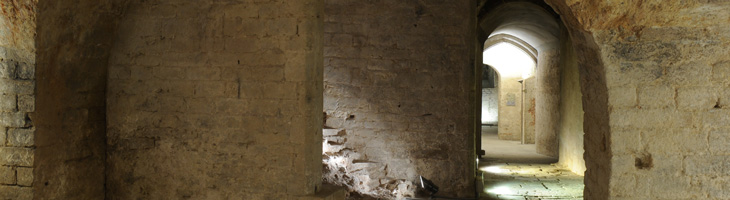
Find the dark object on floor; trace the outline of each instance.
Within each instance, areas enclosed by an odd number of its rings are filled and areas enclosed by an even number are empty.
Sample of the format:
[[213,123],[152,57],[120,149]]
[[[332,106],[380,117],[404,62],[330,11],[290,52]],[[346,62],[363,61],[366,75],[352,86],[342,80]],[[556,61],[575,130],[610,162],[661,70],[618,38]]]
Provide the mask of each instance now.
[[427,179],[421,176],[419,176],[421,188],[422,188],[430,192],[431,194],[429,195],[434,196],[439,190],[439,188],[434,183]]

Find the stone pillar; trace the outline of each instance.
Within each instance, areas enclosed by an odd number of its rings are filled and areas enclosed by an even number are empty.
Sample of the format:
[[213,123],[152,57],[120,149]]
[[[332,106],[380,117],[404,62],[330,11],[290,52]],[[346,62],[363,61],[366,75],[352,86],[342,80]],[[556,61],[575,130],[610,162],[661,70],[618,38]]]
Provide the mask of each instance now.
[[535,137],[536,149],[538,153],[553,157],[558,157],[558,132],[560,115],[559,111],[560,91],[560,81],[559,54],[559,49],[544,50],[539,52],[536,73],[536,90],[535,131]]

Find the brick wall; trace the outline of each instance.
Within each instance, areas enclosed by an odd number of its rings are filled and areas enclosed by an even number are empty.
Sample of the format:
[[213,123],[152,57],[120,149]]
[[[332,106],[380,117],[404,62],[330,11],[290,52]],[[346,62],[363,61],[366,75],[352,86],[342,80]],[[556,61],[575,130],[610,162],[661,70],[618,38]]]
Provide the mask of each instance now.
[[333,128],[333,137],[327,137],[326,172],[324,180],[349,187],[350,192],[384,198],[391,198],[415,195],[417,179],[420,174],[434,181],[445,195],[472,196],[474,192],[474,149],[473,132],[476,122],[474,113],[478,109],[475,98],[478,93],[475,83],[473,43],[475,2],[471,1],[347,1],[325,0],[325,102],[326,126]]
[[35,32],[36,2],[29,0],[25,1],[0,1],[2,12],[0,16],[0,199],[32,199],[33,172],[34,160],[34,148],[35,144],[34,137],[35,128],[29,115],[35,110],[35,55],[34,36]]
[[264,0],[260,1],[201,1],[161,0],[133,2],[121,23],[109,67],[108,126],[107,197],[114,199],[156,199],[179,198],[206,199],[285,199],[314,193],[321,181],[322,67],[322,2],[315,0],[291,1]]

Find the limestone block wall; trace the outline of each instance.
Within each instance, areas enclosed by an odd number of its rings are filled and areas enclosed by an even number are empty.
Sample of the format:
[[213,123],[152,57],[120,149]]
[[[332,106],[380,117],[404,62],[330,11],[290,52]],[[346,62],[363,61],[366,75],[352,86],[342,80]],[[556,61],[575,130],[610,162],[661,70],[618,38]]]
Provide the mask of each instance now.
[[728,195],[727,157],[727,117],[730,113],[726,104],[729,69],[727,55],[730,55],[730,31],[728,26],[730,2],[724,1],[669,2],[665,1],[646,1],[622,4],[615,2],[593,2],[582,4],[575,2],[549,1],[563,16],[571,32],[579,64],[585,113],[586,183],[586,199],[626,198],[693,199],[725,199]]
[[[727,131],[727,118],[730,114],[726,107],[729,70],[730,40],[729,28],[726,24],[706,27],[694,27],[681,24],[677,25],[642,28],[640,35],[602,31],[598,35],[607,58],[607,80],[610,85],[609,102],[613,110],[611,114],[613,166],[610,195],[618,197],[639,197],[719,199],[727,197],[727,182],[730,178],[726,172],[727,166],[724,161],[730,154],[727,150],[727,139],[730,135]],[[729,9],[730,4],[702,5],[684,11],[705,10],[709,6]],[[730,15],[725,15],[724,19],[730,19]],[[643,189],[650,192],[637,192]]]
[[482,110],[481,117],[481,123],[484,124],[498,125],[498,88],[482,88],[482,99],[481,110]]
[[334,128],[337,138],[329,138],[325,146],[331,150],[325,157],[326,169],[324,179],[329,182],[347,186],[351,192],[382,198],[413,196],[416,189],[416,181],[419,174],[434,181],[441,189],[439,193],[462,197],[474,195],[474,128],[478,122],[474,113],[478,108],[475,99],[479,88],[475,88],[474,51],[472,42],[474,35],[474,1],[353,1],[325,0],[325,76],[324,111],[327,116],[326,126]]
[[36,2],[28,0],[29,1],[0,1],[0,8],[3,12],[0,16],[0,199],[32,199],[33,172],[34,162],[34,148],[35,144],[34,137],[35,130],[33,121],[29,115],[35,110],[35,69],[36,65],[34,40],[36,20]]
[[560,118],[558,119],[559,127],[558,131],[559,141],[559,162],[558,164],[569,169],[574,173],[583,175],[586,169],[584,157],[584,147],[583,116],[584,114],[581,100],[583,96],[580,90],[578,67],[577,59],[573,49],[572,42],[566,32],[561,35],[560,58],[560,99],[559,108]]
[[108,146],[106,195],[108,199],[291,199],[314,193],[321,183],[322,97],[322,1],[314,0],[281,1],[275,0],[242,1],[238,0],[209,1],[158,0],[132,2],[121,22],[109,64],[109,89],[107,97],[107,142]]

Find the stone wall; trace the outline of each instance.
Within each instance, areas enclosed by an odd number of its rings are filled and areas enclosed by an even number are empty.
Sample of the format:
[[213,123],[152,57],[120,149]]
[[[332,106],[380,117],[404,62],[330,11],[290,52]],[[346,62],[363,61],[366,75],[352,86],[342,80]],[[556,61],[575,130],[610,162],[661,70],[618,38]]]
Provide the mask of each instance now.
[[547,48],[539,53],[538,58],[538,65],[536,75],[536,95],[537,107],[535,112],[536,116],[536,127],[535,140],[537,153],[553,157],[559,157],[558,153],[559,145],[559,136],[558,132],[560,123],[559,121],[560,117],[559,105],[561,101],[560,96],[560,67],[558,66],[560,59],[559,48],[557,44],[549,46],[552,48]]
[[328,138],[326,146],[330,151],[325,158],[326,169],[325,180],[348,187],[353,192],[381,198],[393,198],[415,195],[417,175],[422,175],[441,187],[440,193],[445,195],[474,196],[474,129],[477,122],[476,117],[478,88],[474,86],[476,81],[473,44],[474,30],[474,1],[351,1],[325,0],[325,102],[326,126],[333,128],[337,138]]
[[35,110],[35,48],[36,2],[31,0],[17,1],[2,0],[0,4],[2,11],[0,18],[0,80],[1,84],[0,89],[0,137],[0,199],[32,199],[33,172],[34,160],[34,148],[35,144],[34,137],[35,130],[34,125],[29,115]]
[[500,77],[498,89],[499,95],[499,109],[498,111],[499,115],[498,138],[504,140],[512,140],[517,141],[521,140],[522,123],[521,119],[522,111],[521,107],[522,103],[522,85],[518,82],[522,77]]
[[690,2],[642,1],[627,3],[600,1],[583,3],[558,1],[549,1],[562,16],[571,33],[579,65],[585,114],[586,198],[591,199],[625,198],[698,199],[725,199],[728,195],[727,159],[730,155],[727,150],[727,122],[730,112],[726,104],[729,70],[727,55],[730,55],[730,29],[727,25],[730,20],[730,1],[694,1]]
[[322,2],[317,0],[282,1],[276,0],[241,1],[237,0],[206,1],[168,0],[134,1],[121,22],[109,66],[108,121],[107,199],[290,199],[314,193],[321,183],[322,67]]
[[107,65],[117,20],[121,13],[122,1],[104,0],[58,0],[54,1],[40,1],[38,5],[37,34],[36,38],[37,56],[37,86],[36,111],[31,117],[37,127],[35,138],[37,148],[35,152],[33,191],[36,199],[104,199],[105,188],[104,162],[106,158],[106,125],[105,108]]
[[560,118],[558,119],[559,147],[559,162],[558,164],[569,169],[574,173],[584,175],[586,168],[585,166],[583,140],[584,142],[583,121],[583,108],[581,100],[582,96],[580,88],[577,59],[570,39],[565,31],[561,37],[560,62],[560,97],[559,110]]

